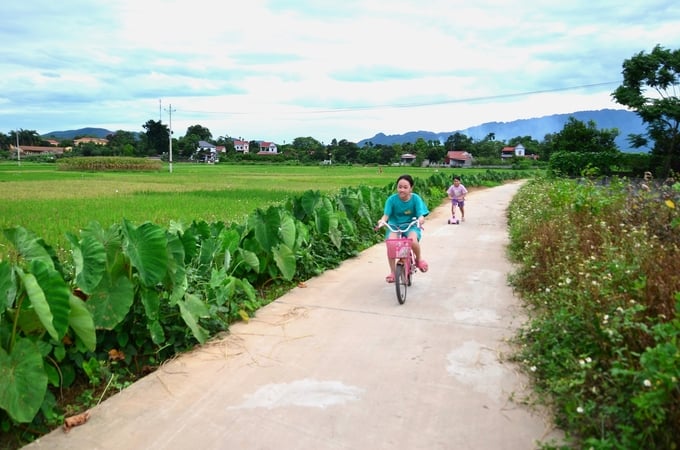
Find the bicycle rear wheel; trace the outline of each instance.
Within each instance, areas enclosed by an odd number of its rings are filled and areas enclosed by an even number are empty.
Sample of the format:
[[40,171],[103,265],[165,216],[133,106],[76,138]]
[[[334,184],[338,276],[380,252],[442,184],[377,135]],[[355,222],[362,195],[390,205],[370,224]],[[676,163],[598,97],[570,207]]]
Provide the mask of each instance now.
[[396,294],[399,304],[402,304],[406,301],[407,289],[409,282],[409,276],[410,275],[406,274],[404,265],[401,263],[397,263],[395,269],[395,282]]

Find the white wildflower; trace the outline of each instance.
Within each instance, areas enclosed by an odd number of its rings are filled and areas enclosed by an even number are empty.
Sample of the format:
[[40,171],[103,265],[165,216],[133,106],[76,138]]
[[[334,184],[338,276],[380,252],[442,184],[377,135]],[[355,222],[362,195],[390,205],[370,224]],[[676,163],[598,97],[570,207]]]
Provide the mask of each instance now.
[[643,385],[646,387],[651,387],[652,385],[651,381],[647,379],[646,378],[643,382]]
[[576,413],[583,414],[584,412],[584,408],[580,406],[578,407],[577,407],[576,411],[578,412]]

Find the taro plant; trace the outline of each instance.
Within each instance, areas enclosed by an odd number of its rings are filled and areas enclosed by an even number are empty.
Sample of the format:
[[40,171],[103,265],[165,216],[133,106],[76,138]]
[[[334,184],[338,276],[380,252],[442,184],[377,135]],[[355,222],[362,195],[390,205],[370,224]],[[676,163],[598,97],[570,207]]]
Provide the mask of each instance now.
[[0,295],[4,300],[0,314],[0,406],[15,422],[31,422],[46,398],[48,383],[57,386],[62,384],[62,375],[65,371],[59,367],[66,354],[66,346],[76,346],[81,352],[94,350],[96,345],[95,328],[92,315],[82,300],[73,294],[63,276],[53,251],[44,241],[22,227],[4,230],[4,235],[17,252],[14,259],[0,262]]

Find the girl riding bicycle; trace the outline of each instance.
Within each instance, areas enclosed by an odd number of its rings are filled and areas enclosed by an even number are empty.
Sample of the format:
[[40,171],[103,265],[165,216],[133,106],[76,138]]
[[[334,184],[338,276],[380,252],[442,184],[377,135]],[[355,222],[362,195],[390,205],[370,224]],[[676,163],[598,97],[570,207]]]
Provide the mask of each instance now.
[[[425,217],[430,213],[425,203],[419,195],[412,192],[414,181],[410,175],[404,174],[399,177],[397,181],[397,193],[391,195],[386,201],[384,208],[384,213],[377,225],[388,223],[394,228],[398,228],[405,229],[414,218],[418,219],[419,227],[414,227],[409,230],[407,235],[412,241],[412,248],[415,254],[416,262],[416,266],[420,271],[425,272],[429,269],[426,261],[421,258],[421,251],[419,243],[421,236],[421,229]],[[390,272],[385,280],[389,283],[394,283],[395,259],[388,258]],[[397,238],[397,234],[387,229],[385,238]]]

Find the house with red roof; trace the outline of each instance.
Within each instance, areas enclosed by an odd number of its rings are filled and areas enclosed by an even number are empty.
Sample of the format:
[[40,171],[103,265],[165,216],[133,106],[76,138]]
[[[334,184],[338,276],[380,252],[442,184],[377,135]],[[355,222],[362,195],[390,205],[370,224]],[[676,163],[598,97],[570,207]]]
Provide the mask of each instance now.
[[450,167],[471,167],[474,160],[472,155],[466,151],[452,150],[447,152],[444,163]]
[[271,142],[263,141],[259,141],[259,150],[258,155],[263,155],[276,154],[278,153],[278,149],[276,144]]
[[249,153],[249,142],[244,140],[238,139],[233,139],[234,150],[237,152],[245,154]]

